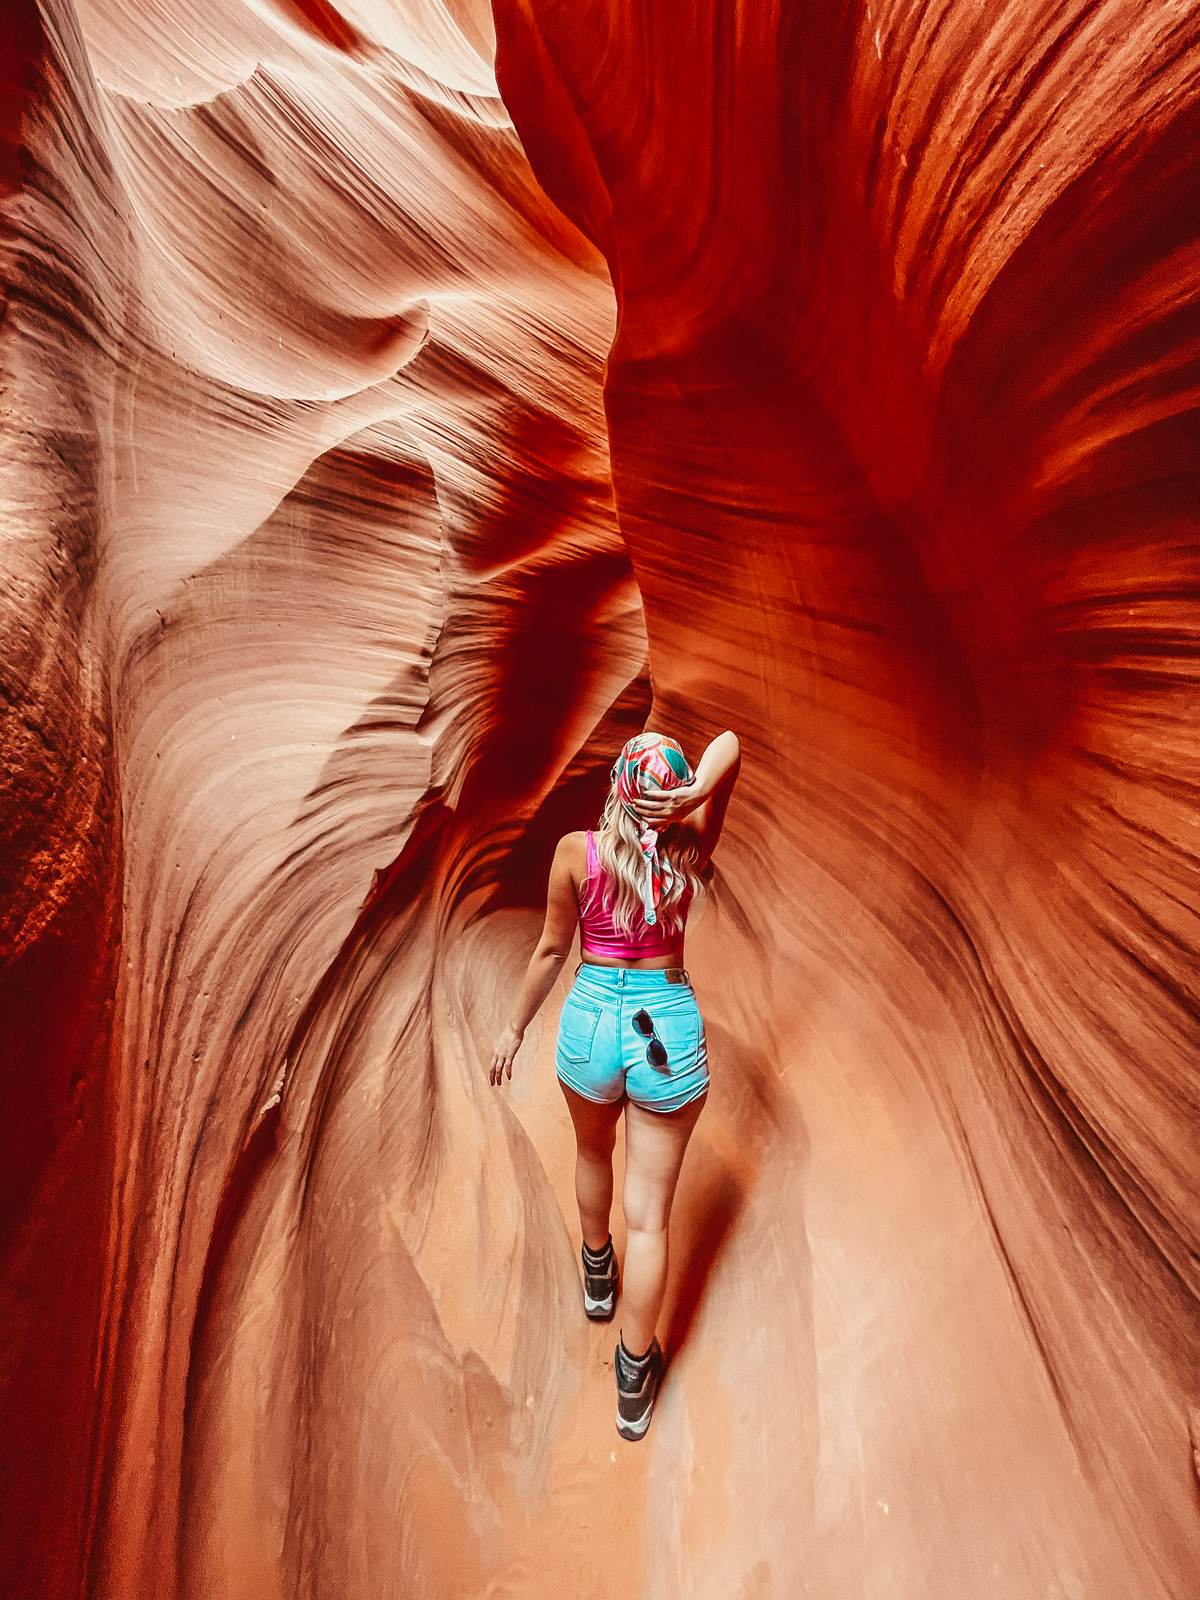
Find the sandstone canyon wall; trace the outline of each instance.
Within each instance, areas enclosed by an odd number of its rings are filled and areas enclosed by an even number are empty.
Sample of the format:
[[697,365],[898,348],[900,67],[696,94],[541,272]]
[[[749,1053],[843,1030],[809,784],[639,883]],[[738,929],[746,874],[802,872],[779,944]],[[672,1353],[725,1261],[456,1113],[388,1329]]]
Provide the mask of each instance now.
[[[900,1600],[1183,1600],[1198,1570],[1197,1136],[1200,10],[1188,3],[606,0],[10,0],[3,51],[0,536],[3,1389],[0,1447],[4,1593],[120,1600],[616,1595]],[[678,1196],[668,1312],[671,1376],[645,1446],[623,1447],[611,1428],[611,1333],[579,1322],[569,1131],[551,1075],[558,986],[499,1098],[485,1079],[493,1036],[535,938],[555,839],[593,819],[619,742],[648,723],[697,746],[730,725],[744,750],[713,892],[688,937],[715,1077]]]

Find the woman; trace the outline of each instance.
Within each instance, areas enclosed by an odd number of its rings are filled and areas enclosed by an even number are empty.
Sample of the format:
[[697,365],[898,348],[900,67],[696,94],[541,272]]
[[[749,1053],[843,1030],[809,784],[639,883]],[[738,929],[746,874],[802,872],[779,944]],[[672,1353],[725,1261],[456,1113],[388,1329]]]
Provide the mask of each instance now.
[[577,1140],[576,1191],[581,1224],[585,1314],[595,1320],[610,1320],[615,1310],[618,1272],[609,1225],[613,1188],[612,1158],[617,1120],[626,1115],[626,1164],[623,1205],[627,1226],[622,1323],[614,1360],[618,1399],[617,1428],[624,1439],[640,1439],[647,1430],[665,1364],[655,1329],[666,1287],[668,1218],[687,1143],[706,1100],[709,1078],[704,1024],[684,961],[684,929],[691,902],[711,874],[710,864],[740,765],[740,741],[726,730],[710,743],[693,774],[677,741],[649,731],[627,741],[611,771],[611,787],[597,830],[575,832],[560,838],[551,867],[545,925],[527,971],[512,1021],[500,1035],[491,1059],[491,1084],[508,1079],[526,1029],[551,990],[580,923],[580,962],[561,1014],[556,1049],[557,1076],[571,1114]]

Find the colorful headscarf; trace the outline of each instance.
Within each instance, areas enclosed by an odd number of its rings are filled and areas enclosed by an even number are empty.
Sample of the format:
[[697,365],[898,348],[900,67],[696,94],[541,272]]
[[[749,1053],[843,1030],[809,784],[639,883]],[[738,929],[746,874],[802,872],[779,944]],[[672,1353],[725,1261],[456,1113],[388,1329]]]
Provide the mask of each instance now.
[[633,808],[633,802],[641,795],[693,782],[694,774],[680,746],[674,739],[652,732],[645,732],[628,739],[612,768],[619,801],[639,825],[639,839],[644,857],[645,868],[642,890],[643,912],[646,923],[651,926],[657,922],[656,904],[662,892],[670,888],[674,874],[666,856],[660,858],[657,850],[658,830],[646,824]]

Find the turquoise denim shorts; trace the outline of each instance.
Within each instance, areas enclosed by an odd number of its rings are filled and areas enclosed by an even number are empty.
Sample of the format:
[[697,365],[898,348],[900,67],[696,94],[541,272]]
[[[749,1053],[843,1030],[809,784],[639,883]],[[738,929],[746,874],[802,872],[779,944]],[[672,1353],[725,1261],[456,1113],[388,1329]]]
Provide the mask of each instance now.
[[[595,1102],[612,1103],[627,1095],[636,1105],[659,1112],[675,1111],[705,1092],[709,1084],[706,1035],[703,1020],[691,982],[669,982],[663,969],[609,967],[581,961],[561,1011],[556,1047],[556,1068],[559,1078],[576,1093]],[[638,1010],[645,1008],[667,1053],[666,1067],[656,1068],[647,1057],[647,1039],[631,1021]]]

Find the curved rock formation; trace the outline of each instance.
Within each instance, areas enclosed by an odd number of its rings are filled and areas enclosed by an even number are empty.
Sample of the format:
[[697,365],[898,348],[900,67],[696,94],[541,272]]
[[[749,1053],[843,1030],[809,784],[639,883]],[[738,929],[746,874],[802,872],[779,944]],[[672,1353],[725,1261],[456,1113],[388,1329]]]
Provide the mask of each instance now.
[[[648,1595],[1181,1600],[1197,1565],[1197,442],[1195,369],[1200,13],[1173,4],[753,6],[640,0],[276,0],[19,0],[3,57],[3,644],[4,1416],[5,1591],[62,1596]],[[535,937],[553,842],[598,807],[614,748],[649,720],[695,747],[728,724],[745,752],[713,896],[688,937],[715,1083],[680,1189],[668,1316],[672,1374],[647,1445],[632,1452],[612,1432],[608,1333],[578,1318],[568,1128],[551,1080],[555,998],[531,1030],[504,1098],[486,1085],[492,1035]]]

